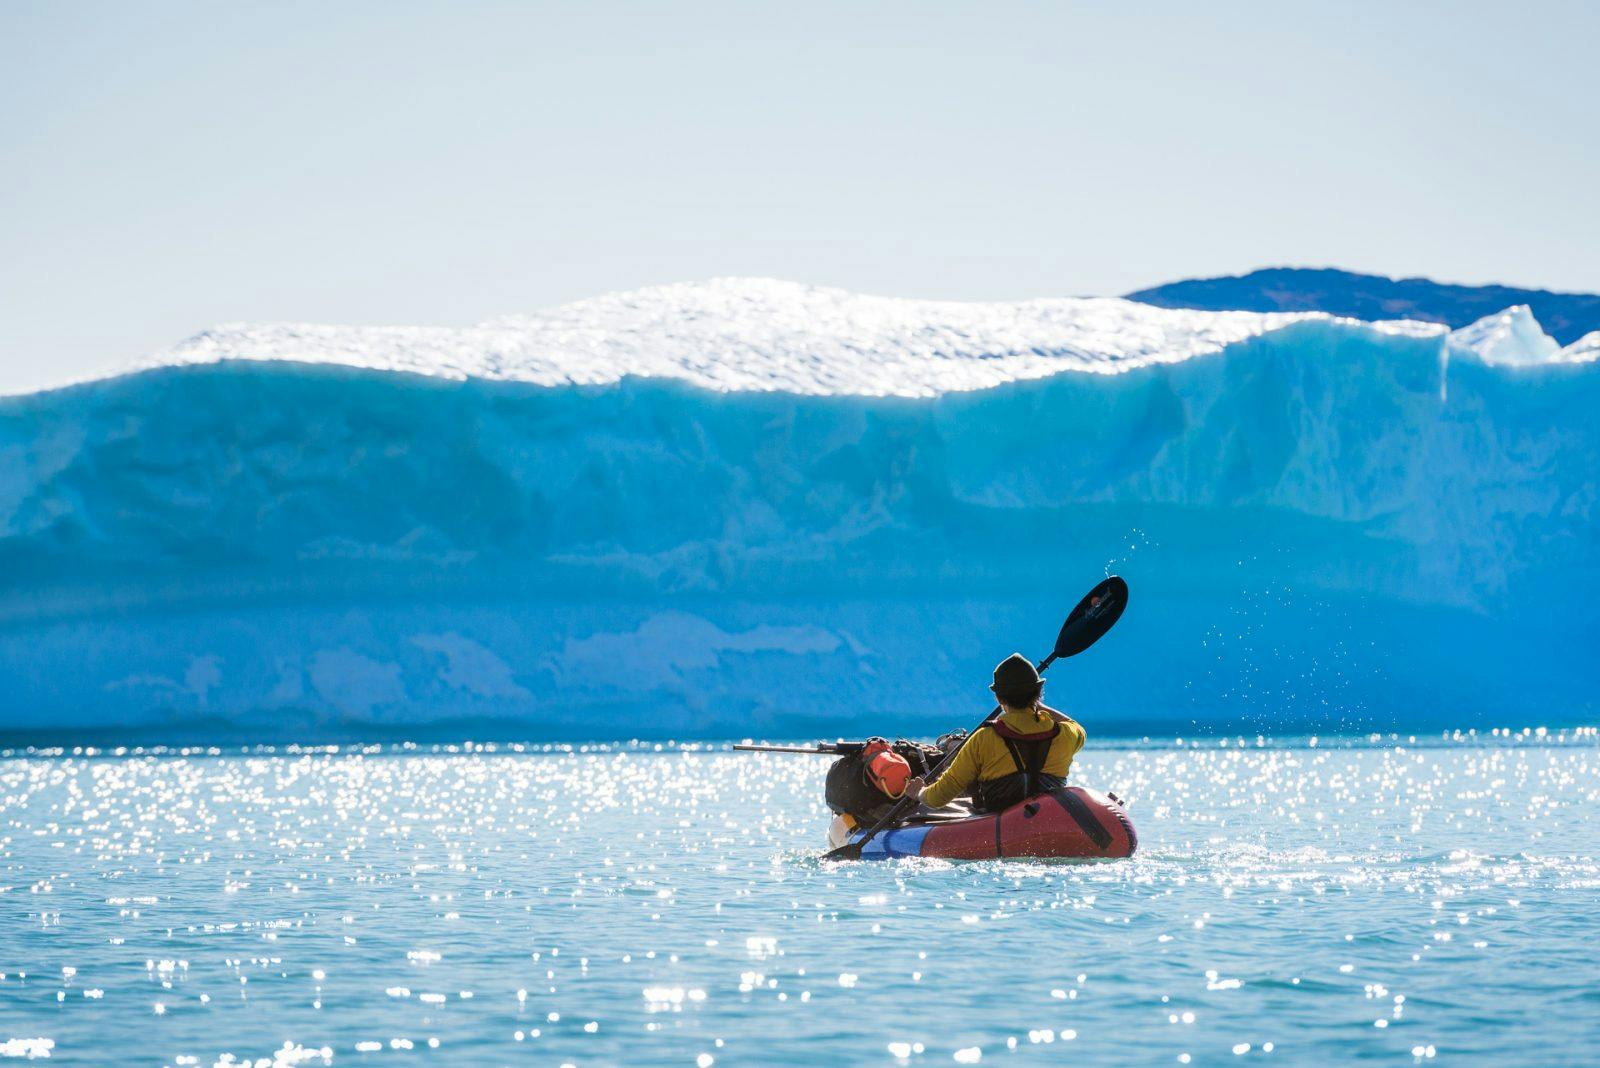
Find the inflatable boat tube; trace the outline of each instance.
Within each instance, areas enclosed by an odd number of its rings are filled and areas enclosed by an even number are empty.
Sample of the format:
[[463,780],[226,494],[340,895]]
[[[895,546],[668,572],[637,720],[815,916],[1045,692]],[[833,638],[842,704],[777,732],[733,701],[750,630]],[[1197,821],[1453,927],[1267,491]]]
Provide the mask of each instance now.
[[[1121,800],[1083,787],[1068,787],[1054,793],[1042,794],[996,814],[982,814],[951,820],[929,814],[932,821],[913,823],[874,835],[862,848],[861,859],[889,859],[920,856],[967,860],[1034,858],[1118,859],[1132,856],[1137,846],[1137,834]],[[843,816],[830,829],[830,842],[835,845],[863,840],[864,832],[847,825]]]

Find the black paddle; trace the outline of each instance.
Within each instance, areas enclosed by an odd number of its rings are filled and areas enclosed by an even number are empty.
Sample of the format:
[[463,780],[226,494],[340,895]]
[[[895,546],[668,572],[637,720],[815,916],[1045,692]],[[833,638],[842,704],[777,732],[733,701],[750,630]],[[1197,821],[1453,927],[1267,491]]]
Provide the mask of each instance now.
[[[1073,656],[1089,648],[1117,622],[1128,602],[1128,586],[1120,577],[1112,576],[1100,583],[1073,609],[1062,626],[1051,654],[1036,666],[1041,675],[1055,660]],[[823,855],[824,860],[859,860],[864,847],[876,834],[899,826],[918,806],[917,799],[903,798],[858,840],[840,846]],[[959,747],[944,757],[930,775],[928,781],[934,781],[958,751]],[[973,733],[987,725],[1001,710],[998,706],[982,720]]]

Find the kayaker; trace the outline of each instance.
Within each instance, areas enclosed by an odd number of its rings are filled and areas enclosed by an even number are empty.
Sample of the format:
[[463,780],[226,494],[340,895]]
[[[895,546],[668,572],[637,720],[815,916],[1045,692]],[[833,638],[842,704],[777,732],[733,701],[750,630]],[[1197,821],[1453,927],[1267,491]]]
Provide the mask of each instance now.
[[1031,662],[1019,654],[1012,654],[995,668],[992,688],[1001,706],[1001,715],[969,736],[944,772],[931,784],[916,776],[907,782],[904,793],[931,808],[939,808],[970,791],[979,811],[998,812],[1033,796],[1063,788],[1073,759],[1085,743],[1086,733],[1076,721],[1041,703],[1043,680]]

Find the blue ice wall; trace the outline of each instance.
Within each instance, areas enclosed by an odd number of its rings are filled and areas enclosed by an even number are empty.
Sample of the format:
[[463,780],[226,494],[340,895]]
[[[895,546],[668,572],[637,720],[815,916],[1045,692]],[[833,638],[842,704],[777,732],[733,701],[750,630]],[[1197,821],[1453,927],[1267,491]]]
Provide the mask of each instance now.
[[1072,373],[926,399],[710,391],[659,379],[565,388],[436,378],[278,362],[168,368],[0,402],[0,735],[7,739],[680,738],[942,730],[982,714],[991,666],[1012,650],[1043,656],[1065,610],[1107,570],[1126,576],[1134,594],[1125,620],[1099,647],[1051,670],[1049,695],[1097,733],[1287,732],[1593,722],[1600,679],[1599,367],[1593,362],[1501,367],[1443,354],[1443,339],[1396,336],[1346,323],[1313,320],[1196,358],[1112,374]]

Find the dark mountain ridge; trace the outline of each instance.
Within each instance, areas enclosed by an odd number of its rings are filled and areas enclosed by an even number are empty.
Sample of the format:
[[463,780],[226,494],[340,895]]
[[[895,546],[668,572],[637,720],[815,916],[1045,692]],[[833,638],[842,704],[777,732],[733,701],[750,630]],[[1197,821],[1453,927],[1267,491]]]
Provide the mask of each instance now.
[[1183,280],[1127,294],[1126,298],[1159,307],[1205,310],[1286,311],[1317,311],[1364,320],[1409,319],[1443,323],[1457,329],[1512,305],[1527,304],[1546,332],[1565,346],[1600,327],[1600,295],[1555,292],[1498,285],[1472,286],[1441,283],[1423,278],[1396,279],[1327,268],[1274,268],[1259,269],[1244,275]]

